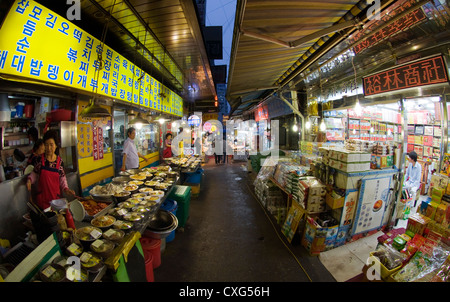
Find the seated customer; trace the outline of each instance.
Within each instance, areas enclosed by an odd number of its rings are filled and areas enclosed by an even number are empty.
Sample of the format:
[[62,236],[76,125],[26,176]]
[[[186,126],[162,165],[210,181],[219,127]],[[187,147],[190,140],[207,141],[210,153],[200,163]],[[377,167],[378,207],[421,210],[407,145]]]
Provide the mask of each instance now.
[[407,154],[407,157],[409,162],[405,175],[405,179],[404,186],[412,195],[413,193],[413,197],[415,200],[415,195],[420,186],[420,182],[422,174],[422,169],[421,165],[417,162],[417,153],[413,151],[412,151]]

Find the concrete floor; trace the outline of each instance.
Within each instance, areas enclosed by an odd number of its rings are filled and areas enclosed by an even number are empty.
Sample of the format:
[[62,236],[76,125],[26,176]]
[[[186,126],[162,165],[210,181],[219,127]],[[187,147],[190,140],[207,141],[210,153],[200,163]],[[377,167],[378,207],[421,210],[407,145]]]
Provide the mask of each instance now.
[[191,198],[189,215],[183,232],[177,229],[174,241],[166,243],[165,251],[161,254],[161,266],[154,270],[155,282],[266,282],[331,282],[336,281],[316,256],[311,256],[299,243],[289,244],[280,232],[280,228],[265,212],[254,196],[251,178],[243,167],[245,163],[241,162],[215,165],[213,157],[203,168],[205,172],[202,181],[200,195],[196,198]]

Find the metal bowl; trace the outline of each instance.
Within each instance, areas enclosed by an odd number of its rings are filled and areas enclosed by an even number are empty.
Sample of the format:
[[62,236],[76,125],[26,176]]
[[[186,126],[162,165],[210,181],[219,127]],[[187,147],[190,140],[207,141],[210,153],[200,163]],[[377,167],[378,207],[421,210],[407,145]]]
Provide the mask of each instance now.
[[170,216],[173,222],[170,228],[169,228],[165,230],[160,230],[160,231],[147,227],[145,231],[145,236],[148,236],[155,239],[162,239],[168,237],[171,233],[173,231],[178,227],[178,220],[176,216],[170,212],[165,211],[163,210],[159,210],[162,211],[167,212]]
[[112,180],[113,183],[121,185],[123,184],[127,184],[127,183],[132,180],[127,176],[117,176],[119,177],[114,177]]
[[174,224],[177,219],[171,212],[164,210],[160,210],[154,214],[152,218],[151,218],[147,228],[153,231],[155,231],[159,232],[168,230],[172,228],[173,228]]

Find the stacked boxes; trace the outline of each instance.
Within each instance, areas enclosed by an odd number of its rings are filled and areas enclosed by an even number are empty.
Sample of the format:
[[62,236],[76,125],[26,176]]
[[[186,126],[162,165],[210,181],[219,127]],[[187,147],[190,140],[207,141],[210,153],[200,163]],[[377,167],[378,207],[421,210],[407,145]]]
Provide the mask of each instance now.
[[323,163],[335,169],[346,172],[359,172],[366,171],[370,170],[370,159],[371,161],[370,153],[359,151],[355,151],[343,150],[328,148],[320,148],[321,152],[323,155]]
[[393,154],[394,152],[393,148],[390,144],[383,142],[378,142],[373,146],[371,160],[372,163],[371,166],[372,169],[380,169],[392,167],[394,164],[394,158]]
[[298,181],[299,189],[297,194],[298,198],[298,201],[303,207],[308,212],[312,213],[316,213],[325,211],[325,206],[326,202],[325,198],[326,194],[326,187],[321,181],[314,177],[303,177]]

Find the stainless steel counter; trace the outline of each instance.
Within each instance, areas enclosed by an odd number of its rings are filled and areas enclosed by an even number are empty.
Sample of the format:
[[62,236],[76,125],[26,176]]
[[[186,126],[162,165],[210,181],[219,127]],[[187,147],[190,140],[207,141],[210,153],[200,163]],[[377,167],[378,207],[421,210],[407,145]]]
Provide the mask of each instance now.
[[[28,211],[27,202],[29,199],[29,193],[26,187],[26,183],[27,175],[18,177],[0,183],[0,238],[9,240],[12,246],[19,242],[24,238],[27,231],[26,227],[23,224],[23,217]],[[69,187],[75,191],[79,197],[79,184],[78,173],[74,172],[66,175]]]

